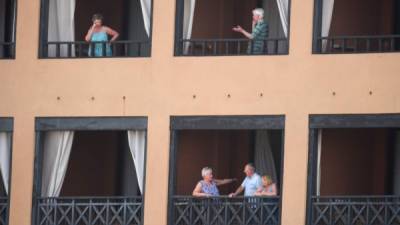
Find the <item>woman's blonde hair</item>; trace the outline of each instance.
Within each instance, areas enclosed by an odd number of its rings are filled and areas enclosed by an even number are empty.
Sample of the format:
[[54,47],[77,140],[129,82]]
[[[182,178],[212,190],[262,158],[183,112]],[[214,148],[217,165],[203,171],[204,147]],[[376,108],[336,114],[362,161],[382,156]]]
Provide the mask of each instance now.
[[272,177],[268,175],[263,175],[262,178],[266,180],[267,180],[268,184],[272,184],[273,182]]

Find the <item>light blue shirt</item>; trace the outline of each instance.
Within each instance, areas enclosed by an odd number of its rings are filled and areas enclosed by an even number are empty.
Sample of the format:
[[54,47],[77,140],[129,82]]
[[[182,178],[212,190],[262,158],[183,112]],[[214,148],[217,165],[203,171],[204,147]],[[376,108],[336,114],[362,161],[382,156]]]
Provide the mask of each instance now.
[[250,177],[246,177],[241,185],[244,189],[244,196],[254,196],[254,195],[259,188],[262,187],[262,181],[260,176],[256,173],[255,173]]

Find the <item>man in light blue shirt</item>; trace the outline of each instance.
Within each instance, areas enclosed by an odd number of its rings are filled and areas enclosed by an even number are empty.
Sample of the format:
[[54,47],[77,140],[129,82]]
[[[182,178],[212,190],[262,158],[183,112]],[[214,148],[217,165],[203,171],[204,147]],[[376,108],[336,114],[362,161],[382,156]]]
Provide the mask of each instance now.
[[238,195],[244,191],[244,195],[245,197],[249,197],[254,196],[257,190],[262,187],[262,180],[260,176],[255,172],[255,167],[250,163],[245,165],[244,172],[246,175],[246,177],[243,182],[237,189],[235,192],[230,194],[231,195],[228,196],[233,197]]

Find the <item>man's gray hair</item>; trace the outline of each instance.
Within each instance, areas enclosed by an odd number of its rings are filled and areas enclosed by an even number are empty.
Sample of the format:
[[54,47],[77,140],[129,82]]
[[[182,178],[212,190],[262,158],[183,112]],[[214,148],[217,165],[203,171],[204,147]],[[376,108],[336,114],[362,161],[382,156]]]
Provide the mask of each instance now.
[[250,168],[254,171],[255,171],[255,167],[253,163],[249,163],[245,165]]
[[207,174],[212,173],[212,168],[208,167],[204,167],[201,171],[202,178],[203,176],[204,178]]
[[257,15],[262,17],[263,19],[264,15],[264,9],[261,8],[257,8],[252,11],[254,15]]

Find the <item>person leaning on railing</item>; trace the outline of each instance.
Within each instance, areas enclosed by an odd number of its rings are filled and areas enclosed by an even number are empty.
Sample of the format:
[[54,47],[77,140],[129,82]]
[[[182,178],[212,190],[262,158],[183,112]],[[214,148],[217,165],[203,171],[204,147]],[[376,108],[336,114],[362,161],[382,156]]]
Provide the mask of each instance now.
[[267,175],[263,175],[262,178],[262,187],[261,187],[256,191],[255,196],[276,196],[277,194],[277,190],[276,185],[273,181],[271,177],[272,176]]
[[233,28],[233,31],[241,33],[246,37],[251,40],[251,41],[248,46],[247,53],[250,54],[263,54],[264,52],[264,42],[268,35],[268,26],[264,20],[264,10],[261,8],[257,8],[252,11],[253,15],[252,24],[252,33],[247,32],[247,31],[240,26],[238,24],[237,26]]
[[235,179],[225,179],[221,180],[213,178],[213,173],[212,168],[208,167],[204,167],[201,172],[201,174],[203,178],[203,180],[199,181],[193,191],[192,195],[198,197],[215,197],[220,195],[219,192],[217,185],[218,186],[231,183],[237,180]]
[[[103,26],[103,16],[100,14],[94,14],[92,18],[93,25],[91,27],[88,31],[84,39],[88,42],[103,42],[106,44],[100,43],[95,43],[94,46],[94,51],[92,49],[92,45],[90,45],[89,50],[89,56],[94,56],[98,57],[105,56],[112,56],[112,51],[109,43],[107,43],[108,41],[108,35],[112,36],[111,37],[110,42],[114,41],[118,38],[119,34],[119,33],[109,27],[105,26]],[[105,52],[102,46],[106,46]],[[94,53],[93,55],[92,50]]]
[[253,164],[249,163],[245,165],[244,172],[246,175],[246,177],[241,184],[234,193],[232,193],[228,196],[233,197],[237,196],[240,194],[244,191],[244,196],[247,197],[253,197],[259,188],[260,189],[262,186],[262,181],[260,176],[255,172],[255,168]]

